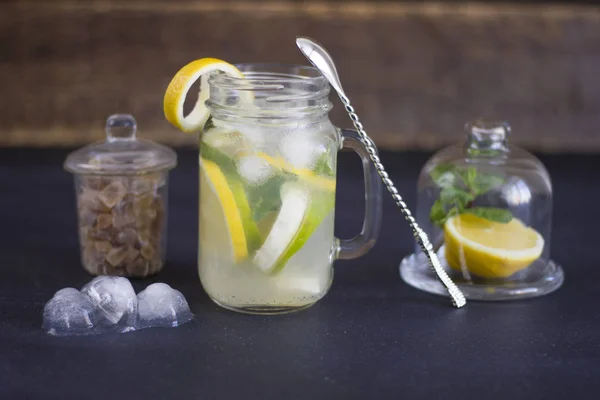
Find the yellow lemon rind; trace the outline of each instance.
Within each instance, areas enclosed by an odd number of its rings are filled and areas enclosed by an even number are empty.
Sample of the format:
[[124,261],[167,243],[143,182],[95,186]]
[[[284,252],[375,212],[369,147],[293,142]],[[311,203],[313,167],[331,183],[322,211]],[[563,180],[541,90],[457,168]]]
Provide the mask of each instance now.
[[[244,75],[233,65],[221,60],[213,58],[203,58],[191,62],[180,69],[174,76],[166,89],[163,101],[163,109],[166,119],[174,126],[184,132],[198,132],[208,120],[210,113],[204,102],[209,98],[210,93],[207,82],[208,76],[213,71],[220,71],[232,76],[244,79]],[[200,89],[197,101],[193,109],[188,116],[184,116],[183,108],[186,96],[193,85],[200,78]]]
[[243,225],[243,218],[240,212],[233,192],[228,184],[225,176],[217,165],[210,160],[200,159],[200,166],[203,171],[212,190],[219,200],[226,221],[227,227],[230,237],[234,258],[236,262],[242,261],[248,257],[248,250],[246,238]]
[[446,260],[453,269],[460,271],[465,264],[469,272],[483,278],[506,278],[527,267],[542,254],[544,246],[544,239],[539,233],[525,226],[521,221],[512,220],[520,225],[518,229],[528,230],[528,234],[534,233],[536,237],[535,246],[521,250],[509,250],[489,247],[463,236],[456,228],[455,223],[460,216],[456,216],[446,222],[444,229]]

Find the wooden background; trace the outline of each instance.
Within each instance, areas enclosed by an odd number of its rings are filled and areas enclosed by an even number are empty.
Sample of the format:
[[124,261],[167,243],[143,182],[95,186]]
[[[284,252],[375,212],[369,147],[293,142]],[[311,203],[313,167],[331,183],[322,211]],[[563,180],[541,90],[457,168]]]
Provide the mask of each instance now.
[[[554,3],[434,3],[378,1],[252,1],[198,0],[0,1],[0,146],[72,146],[102,138],[105,118],[111,113],[130,112],[138,119],[140,135],[173,145],[193,144],[197,138],[178,132],[163,119],[161,100],[166,86],[176,70],[191,60],[211,55],[232,62],[267,62],[306,63],[294,44],[295,35],[308,35],[322,42],[333,54],[346,89],[372,137],[382,149],[433,149],[461,138],[464,122],[480,116],[506,119],[513,125],[513,141],[537,151],[600,152],[600,7]],[[342,126],[350,126],[336,98],[332,120]]]

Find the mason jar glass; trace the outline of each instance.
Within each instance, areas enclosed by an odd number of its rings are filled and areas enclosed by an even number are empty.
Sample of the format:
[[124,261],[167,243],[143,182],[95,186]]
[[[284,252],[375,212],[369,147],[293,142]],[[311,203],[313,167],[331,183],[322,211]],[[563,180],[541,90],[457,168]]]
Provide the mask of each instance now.
[[[314,68],[301,66],[246,64],[237,66],[245,78],[237,78],[214,72],[209,79],[210,97],[206,103],[212,114],[200,135],[199,274],[204,289],[215,302],[228,309],[247,313],[274,314],[303,309],[315,303],[327,293],[333,278],[333,260],[355,258],[364,254],[373,246],[379,230],[381,218],[381,184],[367,152],[355,131],[337,129],[329,120],[329,84]],[[334,215],[336,192],[336,153],[343,147],[355,150],[363,160],[365,188],[366,213],[362,232],[352,239],[339,240],[334,237]]]

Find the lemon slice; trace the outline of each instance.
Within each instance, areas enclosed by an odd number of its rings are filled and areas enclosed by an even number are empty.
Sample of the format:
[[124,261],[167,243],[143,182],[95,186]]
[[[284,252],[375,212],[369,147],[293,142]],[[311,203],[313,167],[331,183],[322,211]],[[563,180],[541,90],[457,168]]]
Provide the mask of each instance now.
[[[246,259],[250,250],[258,246],[260,235],[251,217],[251,210],[249,206],[241,183],[227,179],[218,165],[211,161],[200,158],[201,178],[201,215],[201,225],[210,228],[200,237],[202,248],[210,248],[214,251],[213,247],[217,246],[219,252],[229,253],[231,260],[237,263]],[[226,232],[221,232],[224,226]]]
[[[233,65],[221,60],[213,58],[203,58],[189,63],[179,70],[169,84],[166,90],[163,102],[163,108],[166,119],[177,128],[185,132],[196,132],[200,130],[209,118],[210,113],[204,102],[209,98],[210,92],[208,81],[209,74],[215,71],[219,71],[238,78],[244,78],[244,75]],[[193,109],[188,116],[184,116],[183,109],[185,99],[192,86],[200,77],[200,87],[198,99]]]
[[334,192],[322,193],[318,191],[310,191],[305,185],[301,185],[295,182],[289,182],[282,185],[281,190],[281,207],[277,215],[271,223],[269,232],[261,248],[256,251],[253,262],[264,272],[271,273],[279,272],[296,252],[301,249],[324,219],[333,209],[335,199]]
[[483,278],[506,278],[527,267],[541,255],[544,247],[544,239],[539,233],[516,218],[507,223],[494,222],[474,215],[465,213],[451,218],[444,224],[445,256],[448,263],[453,269],[461,271],[461,266],[465,266],[469,272]]

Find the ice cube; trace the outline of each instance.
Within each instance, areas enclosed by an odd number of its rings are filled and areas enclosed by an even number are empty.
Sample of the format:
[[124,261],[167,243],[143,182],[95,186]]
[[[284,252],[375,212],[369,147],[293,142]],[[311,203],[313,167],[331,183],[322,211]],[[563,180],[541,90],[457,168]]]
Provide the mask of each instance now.
[[258,125],[252,125],[247,123],[245,124],[241,124],[237,127],[239,131],[251,145],[254,148],[259,148],[265,145],[265,134],[268,129],[266,126]]
[[58,291],[50,301],[45,305],[43,315],[43,321],[42,328],[50,334],[58,336],[91,334],[96,333],[97,312],[94,305],[88,296],[73,288],[66,288]]
[[258,156],[247,156],[249,157],[244,157],[239,160],[238,168],[240,175],[244,179],[250,184],[255,185],[263,183],[275,173],[275,169],[264,159]]
[[204,133],[201,138],[202,142],[212,148],[217,149],[228,156],[233,157],[234,155],[246,152],[252,148],[252,143],[243,134],[239,132],[234,124],[230,126],[224,127],[215,127]]
[[105,328],[115,329],[119,331],[126,331],[130,330],[134,327],[137,314],[138,304],[135,292],[131,284],[128,279],[122,277],[108,276],[101,276],[94,279],[83,287],[81,291],[89,296],[92,302],[97,308],[99,312],[99,318],[98,323]]
[[71,287],[69,287],[61,289],[55,293],[53,297],[59,297],[69,295],[76,293],[80,293],[79,290],[76,289]]
[[191,320],[193,317],[186,300],[182,293],[172,288],[168,285],[164,283],[154,283],[138,294],[139,311],[138,324],[136,327],[139,329],[151,327],[173,327],[181,325]]
[[307,134],[301,131],[287,134],[281,141],[280,146],[280,153],[286,161],[296,168],[307,168],[312,169],[316,164],[318,160],[327,150],[323,144],[321,139],[315,134]]

